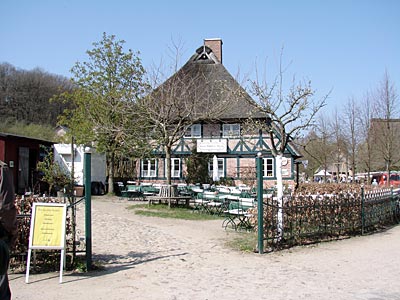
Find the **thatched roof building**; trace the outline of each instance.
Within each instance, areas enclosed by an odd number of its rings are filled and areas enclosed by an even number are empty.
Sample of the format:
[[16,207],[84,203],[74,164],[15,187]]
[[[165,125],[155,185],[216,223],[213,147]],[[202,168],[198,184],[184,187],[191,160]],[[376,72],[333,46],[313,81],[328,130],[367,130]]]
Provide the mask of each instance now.
[[186,64],[155,90],[153,96],[161,102],[175,101],[179,97],[181,104],[179,110],[183,111],[192,110],[191,117],[205,121],[214,119],[223,120],[232,119],[265,118],[265,114],[261,113],[253,104],[255,102],[226,69],[222,63],[222,41],[218,39],[205,40],[204,45],[198,48]]

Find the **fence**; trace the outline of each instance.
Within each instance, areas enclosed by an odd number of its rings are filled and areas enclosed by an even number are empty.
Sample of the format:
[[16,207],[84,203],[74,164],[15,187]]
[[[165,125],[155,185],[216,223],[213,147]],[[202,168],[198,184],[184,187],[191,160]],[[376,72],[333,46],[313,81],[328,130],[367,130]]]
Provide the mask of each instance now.
[[278,231],[278,213],[279,207],[276,198],[264,199],[264,239],[269,250],[341,238],[376,230],[396,223],[400,221],[399,202],[399,194],[391,189],[365,192],[362,187],[361,190],[356,192],[349,192],[330,195],[307,195],[285,196],[283,200],[282,210],[283,212],[283,233]]

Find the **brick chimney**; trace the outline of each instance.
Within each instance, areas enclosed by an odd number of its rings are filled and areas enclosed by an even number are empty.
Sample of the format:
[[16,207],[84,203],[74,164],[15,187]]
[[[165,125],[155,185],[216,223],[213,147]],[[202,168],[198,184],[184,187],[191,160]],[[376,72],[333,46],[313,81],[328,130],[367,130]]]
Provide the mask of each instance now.
[[204,39],[204,45],[210,48],[221,64],[222,64],[222,45],[223,43],[221,38],[212,38],[210,39]]

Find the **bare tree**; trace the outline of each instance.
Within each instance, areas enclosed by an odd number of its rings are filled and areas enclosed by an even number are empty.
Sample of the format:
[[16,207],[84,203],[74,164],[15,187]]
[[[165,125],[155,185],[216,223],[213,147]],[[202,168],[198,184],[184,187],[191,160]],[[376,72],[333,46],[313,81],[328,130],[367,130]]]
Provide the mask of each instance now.
[[356,156],[357,150],[359,143],[359,138],[357,122],[357,117],[359,113],[359,108],[354,98],[355,97],[350,97],[345,107],[343,113],[343,118],[344,128],[343,132],[348,146],[350,161],[351,168],[353,179],[356,173]]
[[376,152],[384,161],[384,166],[388,175],[387,185],[389,182],[391,167],[400,161],[400,157],[398,154],[399,141],[398,140],[398,126],[394,125],[399,121],[394,119],[398,117],[399,109],[397,92],[394,85],[391,81],[386,71],[383,78],[383,79],[374,96],[376,117],[373,121],[371,125],[374,141],[373,145]]
[[303,149],[304,155],[309,161],[309,168],[312,172],[309,176],[314,176],[315,171],[321,168],[321,166],[324,171],[324,181],[327,177],[327,171],[329,166],[333,160],[332,153],[334,153],[335,146],[332,139],[333,134],[330,126],[329,125],[330,121],[325,115],[321,114],[318,118],[315,126],[311,132],[307,136],[307,138],[303,139],[300,145]]
[[344,134],[343,122],[341,117],[336,109],[334,113],[334,116],[330,125],[331,126],[333,141],[334,148],[332,153],[333,163],[336,167],[336,172],[337,182],[341,181],[340,180],[340,174],[343,168],[342,167],[344,163],[346,166],[346,177],[347,175],[347,164],[349,151],[348,150],[347,142],[345,141]]
[[[260,111],[264,113],[270,122],[268,130],[269,138],[272,147],[271,151],[276,161],[277,191],[278,205],[282,208],[283,194],[282,165],[283,154],[290,140],[295,139],[305,130],[313,126],[316,114],[325,106],[327,95],[319,99],[315,99],[315,92],[311,87],[311,83],[302,81],[296,82],[294,77],[286,93],[284,93],[285,84],[283,80],[284,71],[282,67],[282,56],[281,54],[279,74],[270,85],[265,80],[261,83],[258,79],[252,82],[252,92],[256,99],[256,105]],[[278,212],[278,232],[283,236],[283,214],[281,208]]]
[[359,167],[366,171],[368,180],[369,182],[370,174],[372,169],[373,159],[372,153],[373,141],[373,136],[371,130],[371,121],[373,117],[373,109],[371,99],[371,95],[368,93],[366,93],[362,100],[362,104],[359,109],[357,116],[357,125],[360,136],[361,141],[357,152],[358,159],[357,163]]

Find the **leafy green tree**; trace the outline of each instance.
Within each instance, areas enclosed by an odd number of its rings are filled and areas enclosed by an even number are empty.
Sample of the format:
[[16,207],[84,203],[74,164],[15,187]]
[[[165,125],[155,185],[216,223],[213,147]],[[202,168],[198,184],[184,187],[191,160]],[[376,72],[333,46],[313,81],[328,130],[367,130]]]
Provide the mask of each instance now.
[[145,79],[145,70],[139,57],[139,52],[134,52],[130,49],[125,53],[123,48],[125,41],[117,40],[115,36],[104,33],[101,41],[93,43],[94,48],[87,51],[88,60],[82,63],[78,61],[71,71],[73,75],[72,81],[76,87],[72,93],[64,94],[65,100],[73,102],[73,109],[66,110],[60,120],[60,124],[67,125],[70,129],[70,134],[74,136],[79,144],[95,146],[98,152],[102,152],[106,154],[108,170],[108,182],[109,192],[113,193],[114,170],[115,162],[119,158],[131,155],[141,157],[138,153],[147,149],[145,135],[146,131],[145,124],[141,123],[142,119],[135,108],[137,102],[147,91],[148,86]]

